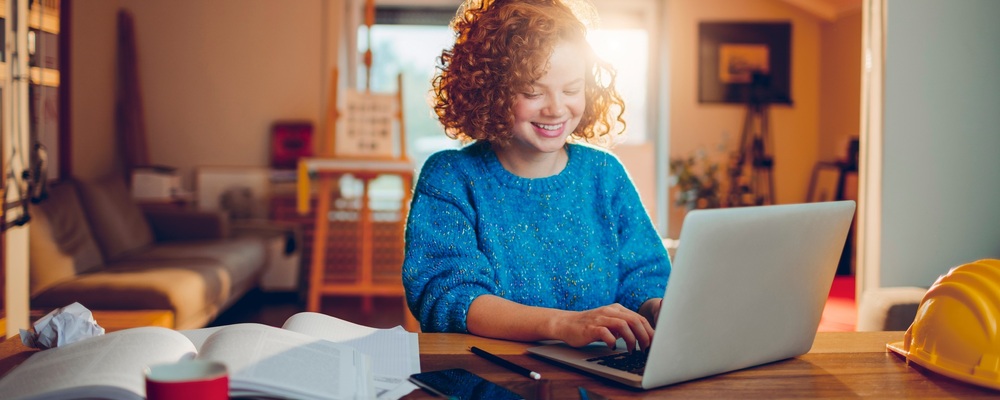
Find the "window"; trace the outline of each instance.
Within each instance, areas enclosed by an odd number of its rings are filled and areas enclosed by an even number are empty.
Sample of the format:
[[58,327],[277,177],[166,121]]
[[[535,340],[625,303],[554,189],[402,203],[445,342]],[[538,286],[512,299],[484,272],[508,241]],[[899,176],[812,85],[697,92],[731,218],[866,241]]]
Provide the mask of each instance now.
[[626,107],[623,117],[626,122],[625,136],[620,142],[632,144],[637,144],[645,142],[649,136],[648,128],[647,83],[649,56],[649,35],[644,29],[612,29],[604,28],[590,33],[588,40],[601,58],[612,63],[617,71],[617,79],[616,86],[625,101]]

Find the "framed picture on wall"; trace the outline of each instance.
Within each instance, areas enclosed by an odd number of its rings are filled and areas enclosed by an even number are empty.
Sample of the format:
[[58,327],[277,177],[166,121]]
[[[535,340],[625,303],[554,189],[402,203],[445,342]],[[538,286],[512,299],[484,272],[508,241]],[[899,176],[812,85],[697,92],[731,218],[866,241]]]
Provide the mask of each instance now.
[[792,104],[790,80],[791,72],[791,40],[792,26],[790,22],[700,22],[699,26],[698,61],[698,99],[700,103],[746,103],[752,98],[763,99],[770,103]]

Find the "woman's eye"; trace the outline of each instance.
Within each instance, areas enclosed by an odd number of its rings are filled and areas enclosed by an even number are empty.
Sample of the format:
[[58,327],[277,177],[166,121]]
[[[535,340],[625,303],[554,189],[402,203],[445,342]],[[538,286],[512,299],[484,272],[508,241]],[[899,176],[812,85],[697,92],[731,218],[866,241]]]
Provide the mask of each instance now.
[[572,89],[570,90],[566,90],[565,89],[564,94],[569,95],[575,95],[581,92],[580,91],[579,89]]
[[539,93],[523,93],[523,96],[528,99],[532,99],[537,98],[542,95]]

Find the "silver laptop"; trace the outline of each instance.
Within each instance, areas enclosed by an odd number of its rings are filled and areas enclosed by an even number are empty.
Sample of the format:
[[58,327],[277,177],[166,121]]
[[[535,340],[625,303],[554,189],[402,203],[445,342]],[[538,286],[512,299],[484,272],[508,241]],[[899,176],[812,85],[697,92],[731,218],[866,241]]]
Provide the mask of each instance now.
[[[529,348],[529,352],[635,387],[649,389],[776,361],[804,354],[811,348],[846,239],[855,209],[854,201],[831,202],[691,211],[685,218],[678,247],[656,326],[654,338],[648,352],[635,352],[644,359],[634,360],[623,350],[614,351],[602,342],[576,349],[560,342]],[[623,341],[619,341],[617,349],[624,349]]]

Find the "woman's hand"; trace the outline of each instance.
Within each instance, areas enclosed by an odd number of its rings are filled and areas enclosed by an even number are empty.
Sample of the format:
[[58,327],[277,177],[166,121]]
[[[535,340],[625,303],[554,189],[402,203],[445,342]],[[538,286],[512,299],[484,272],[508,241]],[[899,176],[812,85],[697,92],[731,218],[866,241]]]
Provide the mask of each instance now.
[[639,314],[646,318],[652,326],[656,325],[662,302],[662,298],[653,298],[644,302],[641,306],[639,310]]
[[601,341],[614,349],[617,338],[623,338],[629,351],[648,348],[653,337],[654,331],[647,318],[616,303],[585,311],[561,313],[553,322],[556,339],[562,340],[571,346],[580,347],[596,341]]
[[648,349],[652,339],[654,331],[647,317],[632,311],[619,304],[613,304],[585,311],[569,311],[543,307],[527,306],[492,295],[481,295],[471,303],[467,317],[467,332],[480,336],[519,341],[561,340],[574,347],[580,347],[599,340],[614,349],[617,338],[624,338],[628,350]]

